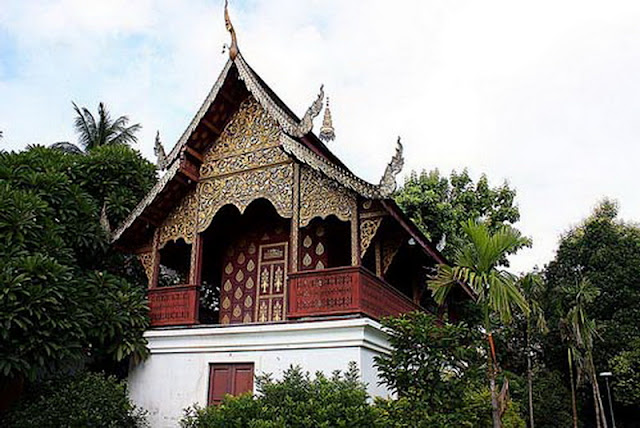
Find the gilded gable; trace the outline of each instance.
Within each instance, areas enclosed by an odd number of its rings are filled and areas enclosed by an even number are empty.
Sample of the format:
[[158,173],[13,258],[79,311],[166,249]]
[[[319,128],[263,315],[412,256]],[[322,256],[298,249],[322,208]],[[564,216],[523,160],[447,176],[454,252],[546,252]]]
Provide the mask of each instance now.
[[239,109],[225,128],[221,135],[205,153],[203,163],[200,170],[201,179],[209,178],[285,161],[289,159],[280,147],[280,139],[281,131],[278,125],[253,97],[249,96],[240,105]]
[[264,198],[270,201],[281,216],[291,218],[293,210],[293,164],[291,159],[283,150],[280,145],[281,130],[278,125],[253,97],[249,96],[242,103],[218,139],[205,153],[200,172],[200,181],[197,188],[198,202],[197,231],[204,231],[220,208],[227,204],[234,204],[242,213],[253,200]]

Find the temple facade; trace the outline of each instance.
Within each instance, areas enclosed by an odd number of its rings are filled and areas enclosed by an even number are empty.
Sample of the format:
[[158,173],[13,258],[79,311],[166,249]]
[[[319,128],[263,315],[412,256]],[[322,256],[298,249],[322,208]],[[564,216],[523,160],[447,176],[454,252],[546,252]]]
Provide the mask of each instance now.
[[[254,375],[265,372],[277,375],[293,364],[311,372],[345,370],[350,360],[357,363],[371,395],[385,395],[389,392],[379,385],[372,358],[389,350],[388,340],[378,321],[383,317],[418,310],[437,311],[425,286],[425,278],[434,265],[446,261],[390,197],[403,162],[400,142],[379,184],[374,185],[357,178],[313,132],[313,119],[323,110],[323,89],[301,120],[287,107],[248,64],[238,50],[233,29],[227,15],[227,27],[233,35],[228,61],[190,125],[168,155],[158,146],[163,173],[159,181],[112,237],[117,248],[137,255],[148,277],[151,328],[147,333],[151,357],[131,370],[129,381],[132,400],[150,412],[152,426],[176,426],[184,408],[195,403],[202,405],[219,403],[225,394],[237,394],[254,390]],[[333,137],[329,115],[326,111],[322,132]]]

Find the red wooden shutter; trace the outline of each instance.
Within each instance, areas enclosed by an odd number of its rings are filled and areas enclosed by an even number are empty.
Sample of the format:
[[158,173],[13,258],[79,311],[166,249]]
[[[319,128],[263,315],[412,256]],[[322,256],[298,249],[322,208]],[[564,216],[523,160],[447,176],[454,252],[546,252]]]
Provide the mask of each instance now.
[[253,363],[243,363],[241,364],[210,364],[210,377],[208,405],[219,404],[223,399],[226,394],[237,395],[247,392],[252,392],[253,388],[254,368]]

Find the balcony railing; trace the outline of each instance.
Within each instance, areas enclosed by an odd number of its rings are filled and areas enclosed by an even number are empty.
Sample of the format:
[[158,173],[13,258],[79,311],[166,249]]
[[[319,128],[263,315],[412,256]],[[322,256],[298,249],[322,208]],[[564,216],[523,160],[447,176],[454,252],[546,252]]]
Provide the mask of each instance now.
[[192,325],[198,323],[198,317],[199,299],[198,286],[194,285],[182,285],[178,286],[149,288],[148,293],[148,297],[150,310],[151,326],[163,326]]
[[420,309],[420,307],[400,292],[362,267],[341,267],[315,271],[309,271],[289,274],[288,318],[295,318],[315,316],[350,314],[365,314],[375,319],[379,319],[386,316],[396,315]]
[[[362,314],[378,319],[387,316],[396,315],[420,309],[420,307],[400,292],[362,267],[340,267],[321,270],[301,272],[289,275],[288,288],[288,319],[334,315]],[[150,288],[148,294],[152,327],[188,325],[198,324],[199,293],[197,285],[182,285],[178,286]]]

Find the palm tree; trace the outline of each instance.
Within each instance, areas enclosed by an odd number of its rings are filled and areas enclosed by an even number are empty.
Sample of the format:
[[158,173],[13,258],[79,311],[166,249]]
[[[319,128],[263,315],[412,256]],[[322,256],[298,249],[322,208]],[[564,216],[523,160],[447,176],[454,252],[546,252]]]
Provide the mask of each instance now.
[[126,116],[121,116],[113,120],[103,102],[100,102],[98,106],[98,120],[96,121],[90,111],[84,107],[81,109],[73,102],[74,109],[77,115],[74,121],[74,126],[81,146],[88,151],[95,147],[106,145],[110,145],[129,144],[137,142],[137,138],[134,134],[141,129],[141,124],[136,124],[128,126],[129,118]]
[[573,383],[573,365],[575,365],[579,375],[577,380],[579,380],[581,371],[585,371],[592,387],[596,420],[596,426],[607,428],[607,423],[601,396],[599,390],[593,356],[594,339],[598,336],[595,320],[588,317],[587,306],[593,302],[600,294],[599,289],[583,278],[573,286],[569,287],[566,291],[571,300],[571,305],[566,315],[561,322],[565,332],[565,338],[568,343],[568,349],[569,367],[571,371],[574,417],[574,427],[577,423],[577,415],[575,401],[575,387]]
[[493,327],[492,317],[497,317],[504,322],[510,322],[513,306],[527,313],[529,309],[526,300],[517,287],[516,277],[501,267],[506,256],[529,244],[530,240],[522,236],[520,232],[513,228],[505,225],[492,234],[485,223],[471,220],[463,225],[463,230],[470,242],[467,246],[457,251],[454,258],[454,265],[440,264],[434,278],[428,282],[436,301],[442,305],[453,287],[461,283],[467,284],[476,295],[476,302],[481,308],[484,320],[484,327],[488,345],[488,374],[490,386],[493,424],[494,428],[500,428],[506,397],[501,393],[499,397],[496,385],[497,365],[494,342],[492,337]]
[[546,335],[548,331],[543,309],[540,305],[545,288],[545,284],[542,277],[538,272],[534,271],[523,276],[518,280],[519,286],[529,307],[529,311],[526,317],[525,335],[526,339],[527,371],[530,428],[534,428],[533,397],[533,381],[532,356],[533,352],[531,340],[531,337],[535,330]]

